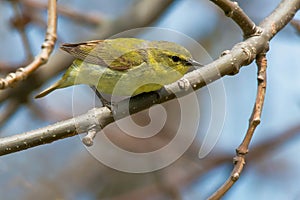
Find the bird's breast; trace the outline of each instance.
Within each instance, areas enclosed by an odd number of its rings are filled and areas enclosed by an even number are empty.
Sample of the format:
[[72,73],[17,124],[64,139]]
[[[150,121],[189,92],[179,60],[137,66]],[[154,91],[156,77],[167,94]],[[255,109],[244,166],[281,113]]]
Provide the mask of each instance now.
[[141,93],[146,92],[154,91],[159,89],[163,86],[171,83],[177,80],[183,76],[183,74],[172,68],[167,66],[163,66],[158,64],[154,65],[149,65],[145,62],[138,66],[133,67],[127,70],[114,70],[109,68],[87,63],[82,63],[79,69],[75,82],[78,84],[86,84],[96,86],[99,92],[115,95],[122,96],[133,96]]

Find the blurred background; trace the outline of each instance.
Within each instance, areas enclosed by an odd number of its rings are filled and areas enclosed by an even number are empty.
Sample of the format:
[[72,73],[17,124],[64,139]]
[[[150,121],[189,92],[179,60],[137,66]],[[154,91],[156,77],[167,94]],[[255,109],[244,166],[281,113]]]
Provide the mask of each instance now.
[[[102,164],[90,154],[81,142],[81,138],[76,136],[16,153],[0,157],[0,199],[30,199],[34,198],[87,200],[104,199],[205,199],[217,189],[228,177],[232,168],[232,158],[246,131],[256,94],[256,66],[253,62],[250,66],[243,67],[236,76],[227,76],[222,79],[225,90],[226,115],[223,128],[217,143],[212,150],[205,158],[199,159],[198,154],[204,136],[200,130],[206,129],[210,119],[210,97],[207,87],[197,91],[201,113],[201,120],[197,137],[191,146],[177,161],[165,168],[155,172],[140,174],[133,174],[116,171]],[[125,0],[90,0],[86,1],[72,0],[60,0],[58,4],[58,39],[55,50],[46,65],[41,67],[29,80],[12,89],[0,91],[0,137],[9,136],[39,128],[72,117],[74,113],[74,104],[72,100],[73,87],[60,90],[43,99],[37,100],[33,98],[37,93],[57,80],[71,63],[72,58],[57,48],[61,43],[85,41],[93,39],[104,39],[133,28],[148,27],[168,28],[184,34],[198,42],[208,53],[212,59],[217,59],[221,52],[232,47],[243,39],[241,31],[231,19],[226,17],[218,7],[206,0],[188,0],[184,1],[158,0],[149,1]],[[238,181],[223,199],[299,199],[300,162],[296,157],[299,150],[300,116],[300,71],[299,62],[300,42],[299,33],[289,24],[270,42],[270,50],[267,55],[268,61],[268,80],[266,97],[261,122],[255,133],[246,162],[246,167]],[[44,39],[47,22],[47,1],[27,0],[0,1],[0,76],[3,77],[10,72],[26,64],[37,54]],[[158,136],[145,142],[127,137],[113,124],[104,129],[104,133],[123,148],[135,152],[143,152],[159,148],[169,141],[178,122],[177,111],[173,109],[176,100],[163,105],[170,116]],[[241,7],[255,23],[261,22],[278,4],[280,0],[266,1],[253,0],[253,1],[238,1]],[[137,123],[144,124],[150,123],[148,115],[145,111],[133,117]],[[83,101],[77,100],[78,113],[88,110],[89,106]],[[204,63],[210,62],[200,55],[194,56]],[[181,41],[177,41],[189,49],[193,48]],[[75,87],[85,89],[83,85]]]

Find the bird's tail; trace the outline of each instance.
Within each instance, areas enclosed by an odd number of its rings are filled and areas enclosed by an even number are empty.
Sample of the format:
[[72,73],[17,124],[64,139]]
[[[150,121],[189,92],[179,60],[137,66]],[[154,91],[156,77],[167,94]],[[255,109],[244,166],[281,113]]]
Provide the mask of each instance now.
[[36,98],[40,98],[45,96],[52,92],[54,90],[60,88],[60,83],[59,81],[55,83],[43,91],[39,93],[39,94],[34,97]]

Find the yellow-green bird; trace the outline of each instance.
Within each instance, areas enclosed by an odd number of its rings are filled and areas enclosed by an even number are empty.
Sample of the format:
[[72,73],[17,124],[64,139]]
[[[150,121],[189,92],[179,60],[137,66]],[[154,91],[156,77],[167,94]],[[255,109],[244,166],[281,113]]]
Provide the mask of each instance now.
[[79,84],[86,84],[95,87],[100,93],[111,94],[121,96],[133,96],[145,92],[155,91],[167,84],[174,82],[179,79],[188,71],[191,66],[203,66],[193,59],[189,51],[183,47],[175,43],[166,41],[150,41],[134,38],[116,38],[118,39],[97,40],[73,44],[66,43],[61,46],[61,48],[76,58],[61,79],[48,88],[37,95],[36,98],[42,97],[57,89]]

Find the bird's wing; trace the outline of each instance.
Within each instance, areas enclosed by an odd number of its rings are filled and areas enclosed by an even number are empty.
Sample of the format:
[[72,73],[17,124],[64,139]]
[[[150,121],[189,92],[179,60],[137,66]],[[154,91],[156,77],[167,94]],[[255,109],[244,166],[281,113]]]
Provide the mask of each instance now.
[[115,70],[126,70],[138,66],[147,61],[147,49],[148,41],[134,38],[116,38],[118,39],[100,40],[96,40],[85,42],[72,44],[68,43],[62,44],[61,48],[76,58],[84,61],[85,62],[100,65],[104,67],[108,67]]

